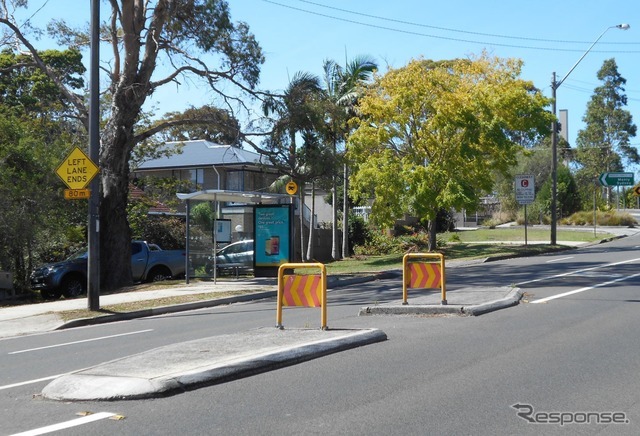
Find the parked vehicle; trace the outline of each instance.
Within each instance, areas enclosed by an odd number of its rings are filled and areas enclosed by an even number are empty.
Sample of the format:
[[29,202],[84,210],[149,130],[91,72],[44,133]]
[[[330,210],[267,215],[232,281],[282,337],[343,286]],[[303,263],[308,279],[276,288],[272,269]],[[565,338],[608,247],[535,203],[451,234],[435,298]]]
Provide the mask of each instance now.
[[[87,285],[88,252],[81,251],[61,262],[45,265],[34,270],[31,275],[31,289],[39,290],[43,298],[47,300],[54,300],[63,295],[67,298],[74,298],[86,293]],[[155,244],[150,244],[145,241],[133,241],[131,247],[132,254],[131,263],[132,273],[134,282],[150,282],[164,280],[168,278],[183,276],[185,272],[185,250],[163,250]]]
[[[243,271],[249,271],[253,270],[254,260],[254,240],[244,240],[227,245],[217,252],[215,263],[219,274],[227,272],[228,273]],[[213,275],[214,265],[214,259],[212,255],[208,260],[205,266],[205,270],[209,275]]]

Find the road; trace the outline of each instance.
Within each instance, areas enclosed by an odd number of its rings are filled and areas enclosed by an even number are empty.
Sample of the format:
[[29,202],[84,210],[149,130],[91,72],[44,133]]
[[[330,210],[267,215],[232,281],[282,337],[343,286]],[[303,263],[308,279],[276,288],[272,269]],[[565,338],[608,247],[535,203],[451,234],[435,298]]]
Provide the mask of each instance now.
[[[388,341],[350,350],[270,372],[161,399],[133,401],[65,403],[44,400],[37,395],[53,376],[171,343],[275,325],[275,302],[270,300],[57,332],[0,340],[0,402],[2,434],[25,432],[71,421],[78,426],[62,430],[60,434],[132,435],[187,434],[191,435],[306,434],[354,435],[425,434],[637,434],[640,430],[638,361],[640,352],[640,236],[632,236],[608,243],[551,255],[472,265],[448,269],[448,287],[517,285],[526,291],[526,303],[478,317],[356,316],[361,306],[397,299],[402,286],[397,279],[358,285],[331,291],[328,315],[330,328],[379,328],[388,335]],[[320,325],[318,310],[297,308],[285,312],[284,325],[303,327]],[[76,415],[91,411],[89,418]],[[109,419],[110,413],[125,419]],[[590,423],[568,423],[586,419]]]

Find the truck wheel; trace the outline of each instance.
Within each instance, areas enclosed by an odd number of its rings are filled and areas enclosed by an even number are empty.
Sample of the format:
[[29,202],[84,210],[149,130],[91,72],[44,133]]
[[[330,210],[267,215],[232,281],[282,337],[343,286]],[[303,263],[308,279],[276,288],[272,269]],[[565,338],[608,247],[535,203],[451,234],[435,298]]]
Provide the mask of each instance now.
[[44,300],[51,301],[59,299],[61,296],[61,292],[57,290],[42,289],[40,292],[41,296]]
[[86,292],[86,283],[79,277],[72,276],[66,278],[62,281],[61,286],[62,294],[67,298],[74,298],[78,297],[82,295]]
[[167,279],[171,278],[171,273],[169,269],[163,266],[156,266],[151,269],[147,276],[147,282],[154,282],[163,281]]

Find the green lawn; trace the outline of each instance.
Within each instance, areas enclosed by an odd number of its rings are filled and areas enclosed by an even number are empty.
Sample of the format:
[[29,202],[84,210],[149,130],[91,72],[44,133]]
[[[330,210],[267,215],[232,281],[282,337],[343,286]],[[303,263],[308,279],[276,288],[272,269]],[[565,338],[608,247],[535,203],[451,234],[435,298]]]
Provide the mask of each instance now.
[[[524,245],[525,235],[525,230],[523,225],[523,227],[511,228],[482,229],[451,232],[450,236],[457,235],[461,242],[505,241],[521,241]],[[597,231],[596,236],[594,236],[593,228],[585,227],[584,231],[582,230],[565,230],[559,229],[557,232],[557,241],[575,241],[592,242],[613,236],[605,232]],[[550,241],[550,229],[546,228],[538,228],[529,226],[527,229],[527,241]],[[447,233],[443,236],[447,239]]]
[[[445,261],[461,259],[476,259],[494,256],[516,256],[533,255],[566,249],[562,245],[551,246],[548,242],[544,244],[535,244],[524,245],[524,227],[514,228],[480,229],[456,232],[440,235],[446,241],[452,241],[440,250],[445,256]],[[381,271],[391,269],[401,269],[403,254],[390,254],[392,255],[354,257],[326,264],[328,274],[354,274]],[[557,241],[560,245],[563,241],[586,242],[594,242],[614,236],[604,232],[598,232],[596,237],[592,231],[558,230],[557,235]],[[550,229],[527,228],[527,241],[550,241]],[[511,242],[508,244],[500,244],[496,241]],[[296,272],[304,274],[308,272],[301,270]],[[457,237],[459,237],[459,242],[453,241]]]

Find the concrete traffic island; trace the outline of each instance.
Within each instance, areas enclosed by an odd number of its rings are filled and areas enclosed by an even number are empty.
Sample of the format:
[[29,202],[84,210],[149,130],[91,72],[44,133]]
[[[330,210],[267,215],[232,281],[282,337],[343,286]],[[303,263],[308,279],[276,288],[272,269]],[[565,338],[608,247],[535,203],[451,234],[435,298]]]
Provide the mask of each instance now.
[[218,336],[169,345],[115,360],[57,378],[45,387],[42,392],[43,398],[67,401],[103,401],[151,398],[171,395],[200,387],[224,382],[295,364],[326,355],[386,340],[386,334],[378,329],[316,329],[278,329],[274,327],[258,329],[236,334]]
[[523,295],[523,291],[518,288],[510,287],[470,287],[447,292],[447,305],[441,305],[440,292],[428,291],[412,291],[405,306],[401,301],[360,308],[359,316],[376,315],[442,315],[475,316],[513,306],[518,305]]

